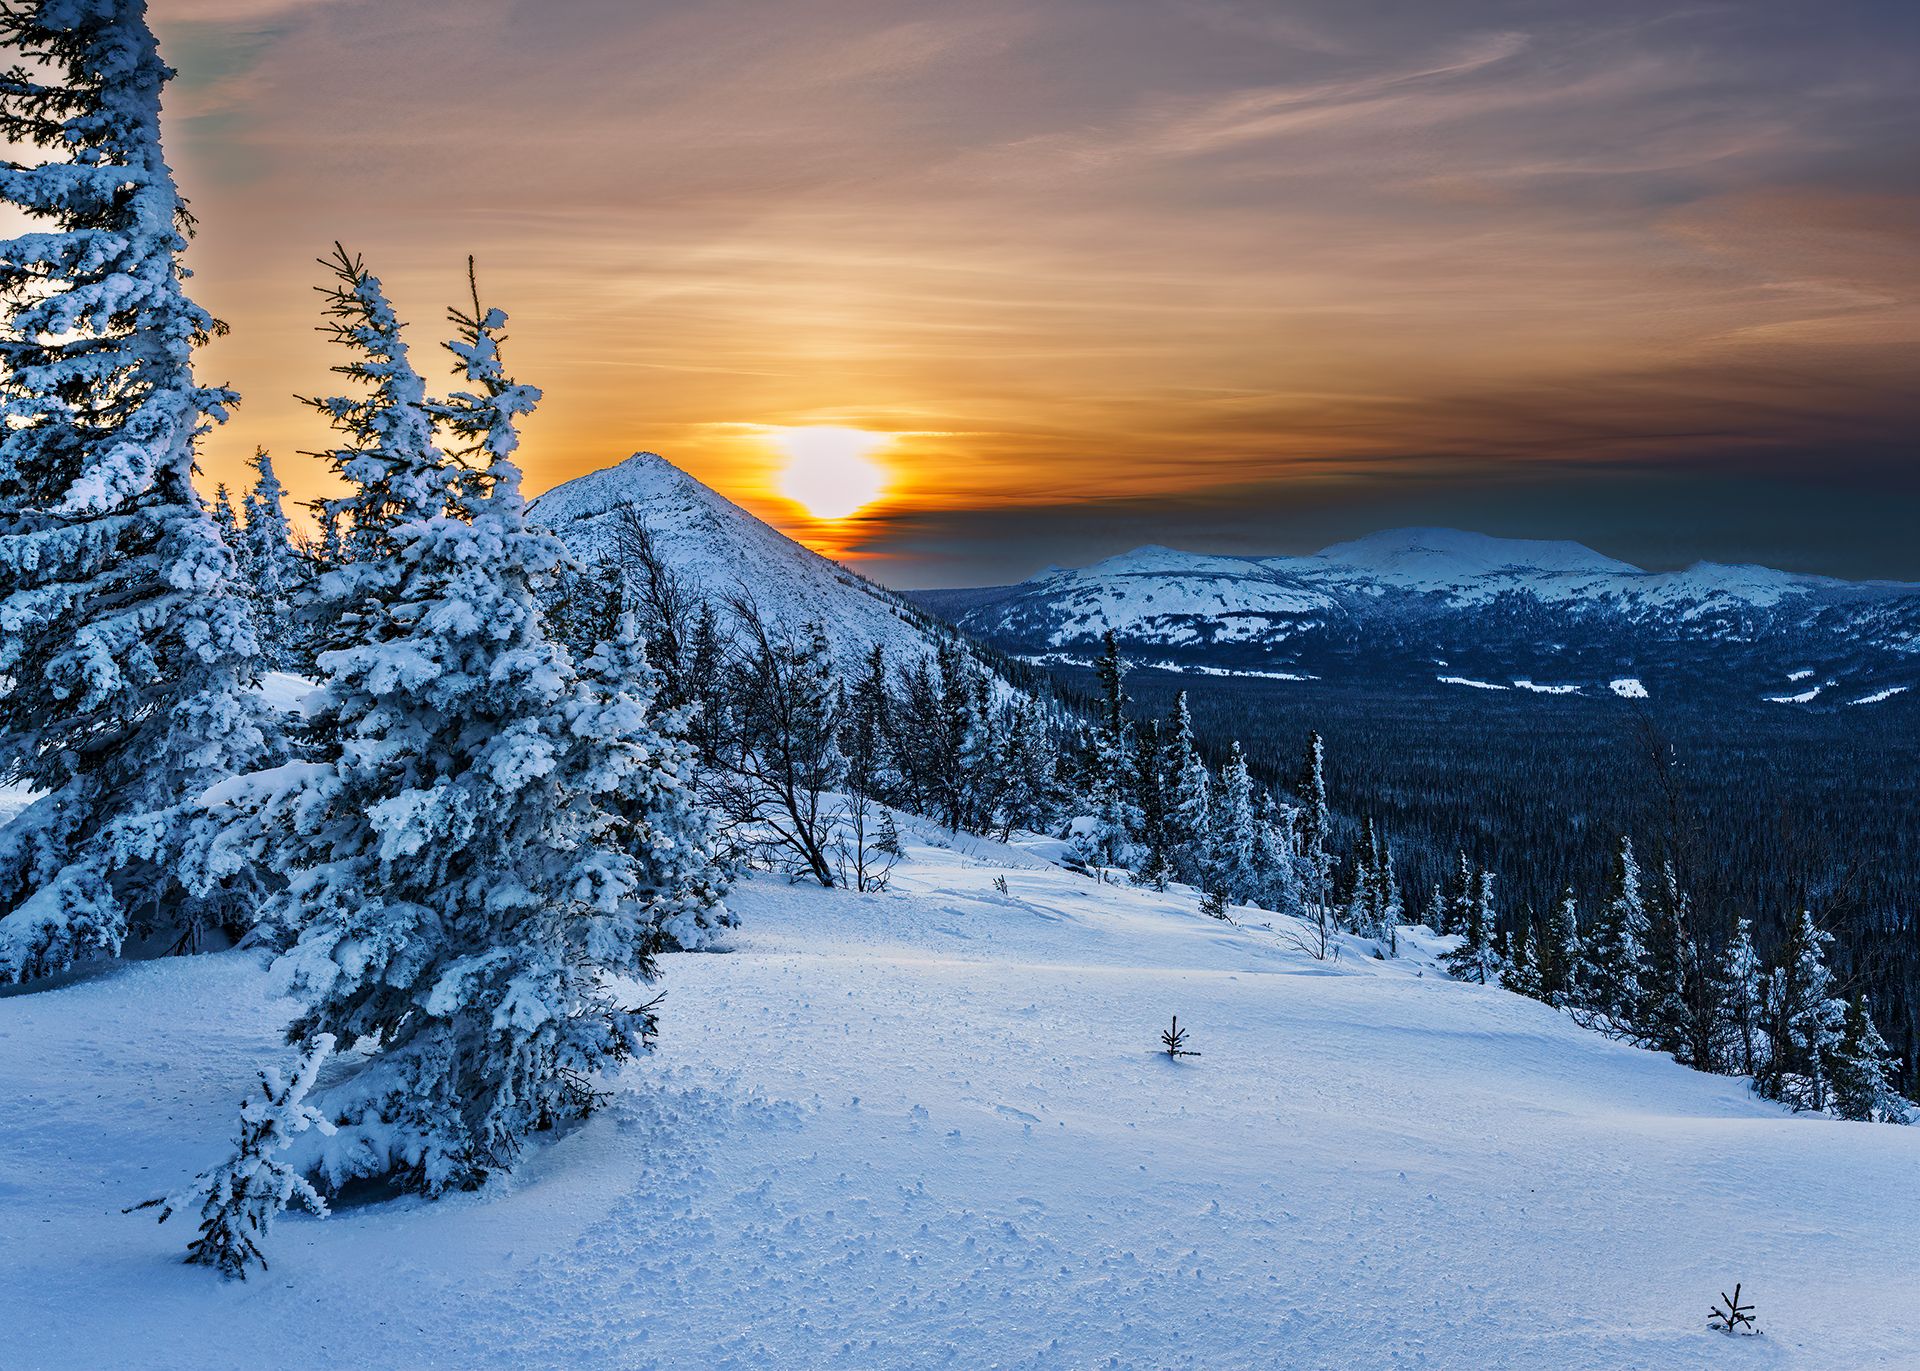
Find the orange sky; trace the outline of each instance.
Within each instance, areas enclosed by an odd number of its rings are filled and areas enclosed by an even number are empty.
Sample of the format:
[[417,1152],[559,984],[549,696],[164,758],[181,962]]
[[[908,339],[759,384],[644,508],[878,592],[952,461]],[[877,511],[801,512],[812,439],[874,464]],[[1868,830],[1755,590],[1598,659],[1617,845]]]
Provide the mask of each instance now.
[[[1023,573],[1068,547],[1125,539],[1177,499],[1194,542],[1261,551],[1394,521],[1415,490],[1491,531],[1587,534],[1575,485],[1615,471],[1623,485],[1680,472],[1692,500],[1756,474],[1791,485],[1810,461],[1857,473],[1863,520],[1914,493],[1881,481],[1888,448],[1914,432],[1910,381],[1920,333],[1913,65],[1894,6],[1803,32],[1790,5],[1727,11],[1652,7],[1254,5],[1113,0],[935,5],[360,0],[157,0],[154,18],[180,79],[169,98],[169,152],[202,221],[195,291],[234,331],[205,354],[205,374],[238,387],[244,406],[206,451],[209,476],[232,480],[257,442],[271,447],[296,494],[316,493],[323,429],[291,397],[331,389],[312,291],[333,238],[364,254],[412,324],[415,357],[437,374],[443,315],[476,253],[486,296],[512,313],[510,366],[547,395],[525,436],[531,490],[649,447],[816,543],[901,583]],[[888,496],[851,522],[813,526],[772,490],[779,457],[764,428],[817,423],[887,432]],[[994,513],[1020,514],[1025,542],[994,549]],[[1616,509],[1621,541],[1646,529]]]

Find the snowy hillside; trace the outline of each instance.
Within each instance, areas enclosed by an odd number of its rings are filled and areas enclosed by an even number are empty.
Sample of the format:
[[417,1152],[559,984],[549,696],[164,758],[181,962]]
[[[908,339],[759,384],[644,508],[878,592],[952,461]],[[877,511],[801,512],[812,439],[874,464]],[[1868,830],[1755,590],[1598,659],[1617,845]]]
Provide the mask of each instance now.
[[540,496],[531,506],[530,520],[551,529],[576,555],[589,559],[612,543],[612,521],[619,510],[632,509],[642,514],[664,558],[692,588],[717,601],[745,591],[770,623],[795,630],[807,622],[820,621],[850,666],[876,641],[886,646],[893,660],[908,660],[926,652],[930,635],[923,613],[871,582],[800,545],[655,454],[639,452],[616,465],[569,481]]
[[[1461,1371],[1759,1367],[1829,1371],[1920,1366],[1920,1326],[1908,1317],[1920,1220],[1920,1130],[1792,1117],[1720,1079],[1582,1031],[1540,1003],[1439,978],[1422,960],[1313,962],[1275,931],[1206,920],[1190,898],[1094,884],[1023,851],[962,838],[960,851],[912,840],[892,893],[864,896],[755,878],[732,899],[746,921],[731,955],[666,958],[661,1052],[625,1073],[609,1110],[477,1196],[345,1206],[326,1222],[291,1216],[276,1230],[271,1271],[235,1286],[177,1261],[186,1232],[120,1208],[179,1182],[218,1153],[255,1065],[276,1061],[287,1008],[246,953],[147,962],[0,1003],[0,1297],[6,1366],[21,1371],[458,1368],[1314,1368]],[[1707,1305],[1739,1280],[1764,1334],[1737,1344],[1705,1329]],[[1173,1064],[1152,1048],[1176,1013],[1201,1056]]]
[[[1036,658],[1080,657],[1110,627],[1144,659],[1156,650],[1170,669],[1376,680],[1413,678],[1548,693],[1609,694],[1610,682],[1630,676],[1712,678],[1748,699],[1801,704],[1873,698],[1920,683],[1920,585],[1852,583],[1755,567],[1703,563],[1679,572],[1647,572],[1573,542],[1503,539],[1445,529],[1401,529],[1335,545],[1307,557],[1237,558],[1146,547],[1078,570],[1053,568],[1010,588],[916,592],[914,599],[1003,649]],[[1837,688],[1824,696],[1778,688],[1795,669]]]

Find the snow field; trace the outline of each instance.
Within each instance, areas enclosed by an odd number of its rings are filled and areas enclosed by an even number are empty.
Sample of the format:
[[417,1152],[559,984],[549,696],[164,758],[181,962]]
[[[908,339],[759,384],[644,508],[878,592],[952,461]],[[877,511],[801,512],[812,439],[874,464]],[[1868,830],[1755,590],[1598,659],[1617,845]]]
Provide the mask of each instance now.
[[[862,896],[754,878],[732,897],[745,922],[731,955],[667,957],[660,1053],[626,1072],[606,1113],[530,1156],[512,1179],[475,1196],[342,1207],[326,1222],[290,1216],[275,1232],[270,1271],[238,1286],[176,1262],[190,1229],[118,1210],[181,1181],[222,1151],[254,1065],[276,1059],[285,1006],[247,953],[148,963],[0,1003],[0,1257],[9,1367],[67,1367],[962,1368],[1887,1368],[1920,1366],[1920,1326],[1866,1315],[1910,1301],[1920,1212],[1920,1131],[1791,1117],[1719,1079],[1587,1033],[1539,1003],[1442,979],[1422,952],[1381,964],[1350,943],[1337,963],[1313,962],[1278,932],[1204,919],[1191,896],[1096,884],[1023,851],[969,839],[938,849],[914,832],[892,892]],[[1765,1337],[1735,1343],[1704,1330],[1707,1303],[1738,1279],[1757,1307]],[[1173,1064],[1151,1049],[1176,1012],[1202,1057]]]

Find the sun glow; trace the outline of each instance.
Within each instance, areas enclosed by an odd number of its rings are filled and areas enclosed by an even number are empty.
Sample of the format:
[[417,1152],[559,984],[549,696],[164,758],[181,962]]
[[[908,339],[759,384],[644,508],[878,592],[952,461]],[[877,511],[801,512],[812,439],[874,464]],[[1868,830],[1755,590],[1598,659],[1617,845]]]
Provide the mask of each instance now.
[[788,460],[778,479],[778,492],[805,508],[816,520],[831,521],[847,518],[880,497],[886,489],[888,471],[870,455],[891,442],[891,435],[844,427],[821,426],[770,429],[768,434]]

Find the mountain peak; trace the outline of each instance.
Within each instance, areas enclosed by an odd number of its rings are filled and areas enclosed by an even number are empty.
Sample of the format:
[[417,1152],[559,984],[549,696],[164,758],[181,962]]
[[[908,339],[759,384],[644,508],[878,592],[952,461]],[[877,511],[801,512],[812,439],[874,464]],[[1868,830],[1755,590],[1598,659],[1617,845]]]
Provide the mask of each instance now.
[[574,478],[544,493],[529,507],[529,521],[554,533],[579,558],[590,564],[620,547],[622,512],[636,512],[652,534],[657,550],[688,590],[719,604],[744,593],[775,630],[801,632],[822,624],[847,670],[859,670],[871,645],[881,643],[894,661],[909,662],[927,654],[933,645],[892,594],[807,548],[713,490],[656,453],[640,451],[611,466]]
[[530,507],[540,522],[549,525],[603,514],[621,506],[642,504],[668,496],[689,497],[734,508],[731,503],[655,452],[640,451],[609,467],[589,472],[557,485],[536,498]]
[[1188,575],[1243,575],[1254,565],[1250,559],[1214,554],[1185,551],[1149,543],[1082,568],[1049,567],[1029,579],[1029,583],[1037,583],[1061,577],[1092,581],[1119,576]]

